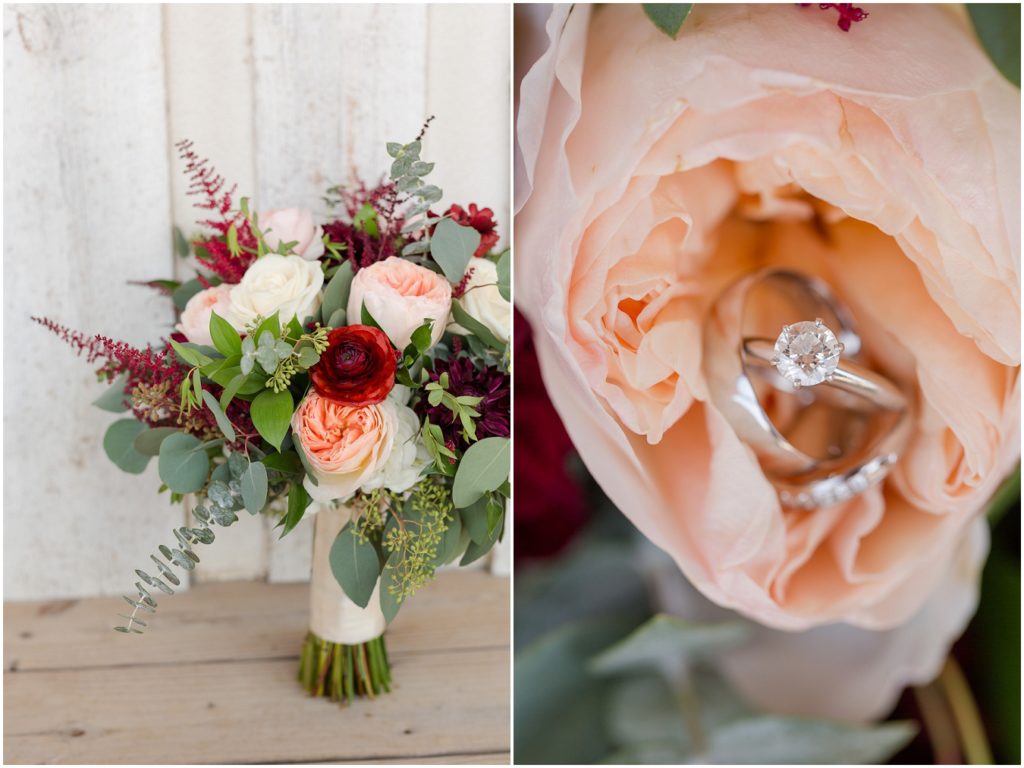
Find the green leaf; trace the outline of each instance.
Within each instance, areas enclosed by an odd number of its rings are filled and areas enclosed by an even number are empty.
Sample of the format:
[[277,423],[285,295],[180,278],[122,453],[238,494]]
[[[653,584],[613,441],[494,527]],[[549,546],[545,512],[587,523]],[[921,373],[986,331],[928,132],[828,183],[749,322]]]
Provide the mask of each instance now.
[[453,319],[461,326],[478,338],[488,347],[501,353],[505,351],[506,345],[497,339],[489,329],[466,312],[457,299],[451,306]]
[[133,419],[122,419],[112,423],[106,432],[103,441],[103,448],[107,455],[114,464],[124,471],[133,474],[141,474],[145,469],[151,457],[141,453],[135,449],[134,444],[135,438],[147,428],[144,424]]
[[602,674],[619,673],[639,667],[653,667],[660,670],[665,663],[677,665],[738,644],[748,637],[748,627],[737,621],[703,624],[690,622],[667,614],[658,614],[617,644],[607,649],[593,659],[591,666],[592,671]]
[[330,328],[336,328],[345,326],[347,313],[345,309],[336,309],[330,316],[326,325]]
[[377,215],[377,211],[371,203],[365,203],[356,214],[353,220],[353,227],[358,230],[362,230],[372,237],[379,237],[379,228]]
[[380,562],[375,547],[366,539],[361,540],[351,522],[342,528],[332,545],[329,556],[330,567],[335,578],[348,597],[359,606],[364,608],[368,605],[380,572]]
[[[493,547],[501,530],[500,522],[503,518],[504,513],[502,511],[495,526],[489,531],[486,537],[482,542],[470,541],[459,563],[460,566],[466,566],[488,553]],[[485,526],[488,524],[485,516],[484,520]]]
[[[179,310],[183,310],[190,299],[205,288],[202,282],[195,278],[185,282],[172,293],[172,300],[175,306]],[[220,278],[212,277],[207,279],[210,285],[217,285],[221,283]]]
[[288,534],[301,520],[306,509],[310,504],[312,500],[301,482],[292,482],[289,492],[287,512],[279,524],[283,529],[280,538]]
[[202,398],[209,410],[213,413],[219,428],[228,442],[234,442],[236,439],[236,434],[233,426],[221,407],[216,397],[209,390],[202,390]]
[[184,494],[198,491],[204,486],[209,470],[209,458],[200,441],[192,435],[183,432],[167,436],[160,445],[158,467],[161,480],[174,492]]
[[127,380],[127,374],[122,374],[115,379],[104,393],[92,403],[102,410],[114,413],[121,413],[127,411],[129,407],[128,402],[128,395],[123,391]]
[[276,448],[280,450],[282,442],[289,428],[294,409],[293,399],[290,391],[274,392],[266,388],[252,402],[250,412],[253,423],[260,435]]
[[435,567],[452,562],[460,554],[462,541],[462,524],[460,515],[456,512],[449,521],[435,554],[434,561]]
[[500,256],[496,264],[497,269],[498,287],[500,295],[507,301],[511,302],[511,250],[506,249]]
[[329,324],[334,328],[333,319],[336,312],[345,309],[347,305],[354,273],[350,262],[346,261],[340,265],[334,275],[324,289],[321,311],[323,317],[329,319]]
[[234,375],[227,384],[222,392],[219,402],[222,409],[226,410],[230,403],[238,393],[240,388],[246,380],[247,376],[241,373],[239,368],[239,372]]
[[1021,8],[1019,3],[967,3],[966,7],[973,23],[977,34],[993,63],[1006,78],[1019,88],[1021,83],[1020,47],[1021,39],[1020,14]]
[[419,354],[423,353],[431,346],[432,330],[433,320],[428,320],[411,333],[411,343]]
[[176,224],[173,228],[173,234],[174,248],[177,255],[181,258],[188,258],[190,251],[190,244],[181,229]]
[[177,341],[170,340],[171,345],[179,357],[186,362],[194,366],[202,366],[207,364],[213,362],[213,359],[204,354],[194,347],[178,343]]
[[239,479],[240,489],[245,506],[249,513],[254,515],[259,513],[266,504],[268,491],[268,479],[266,469],[262,463],[257,461],[249,463]]
[[471,445],[464,454],[459,464],[452,490],[454,506],[458,508],[467,507],[486,493],[495,490],[505,482],[509,474],[511,456],[510,439],[502,437],[489,437]]
[[136,450],[140,453],[149,456],[158,456],[161,443],[170,435],[180,431],[178,428],[165,426],[146,429],[138,433],[133,444]]
[[913,723],[896,721],[874,726],[860,726],[779,716],[760,716],[728,723],[713,730],[710,735],[708,748],[704,754],[693,756],[689,762],[700,764],[883,764],[912,739],[918,730]]
[[305,369],[309,369],[318,363],[320,359],[320,356],[312,347],[306,346],[299,351],[298,360],[300,366]]
[[241,338],[236,329],[226,320],[213,311],[211,314],[209,328],[210,335],[217,350],[227,357],[241,354]]
[[254,340],[258,340],[265,331],[270,331],[274,338],[279,338],[281,331],[279,313],[277,312],[267,318],[265,318],[255,330],[251,336]]
[[693,4],[651,3],[642,4],[645,13],[655,26],[671,38],[675,39],[682,25],[690,12]]
[[988,505],[987,514],[991,528],[995,527],[1008,511],[1020,505],[1021,483],[1020,463],[1015,470],[1000,486],[993,496]]
[[487,505],[489,500],[486,496],[482,496],[476,501],[459,511],[459,516],[472,541],[478,544],[486,542],[488,538]]
[[361,324],[376,328],[379,330],[383,330],[379,324],[372,315],[364,303],[361,307]]
[[393,585],[397,590],[398,584],[395,576],[397,566],[401,558],[401,553],[396,551],[390,555],[385,566],[380,575],[379,600],[382,612],[388,624],[393,620],[401,606],[401,603],[391,589]]
[[262,463],[268,470],[272,470],[286,474],[299,475],[304,473],[303,465],[297,453],[289,451],[284,453],[271,453],[264,458]]
[[430,242],[430,252],[434,259],[450,282],[458,283],[464,275],[470,259],[479,245],[481,236],[475,229],[459,225],[450,219],[444,219],[437,224]]

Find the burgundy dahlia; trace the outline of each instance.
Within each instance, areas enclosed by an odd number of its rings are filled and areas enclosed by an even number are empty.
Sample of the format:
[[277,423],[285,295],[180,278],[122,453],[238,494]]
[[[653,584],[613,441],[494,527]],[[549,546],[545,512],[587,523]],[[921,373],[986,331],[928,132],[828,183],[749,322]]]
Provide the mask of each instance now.
[[[470,358],[462,356],[446,360],[435,360],[431,380],[437,381],[442,373],[447,373],[449,378],[448,391],[456,397],[463,396],[482,397],[475,409],[480,415],[475,422],[477,440],[487,437],[510,437],[510,384],[508,375],[495,367],[476,368]],[[416,406],[417,412],[442,428],[446,444],[451,449],[465,449],[469,444],[463,439],[461,422],[446,405],[431,406],[424,397]]]

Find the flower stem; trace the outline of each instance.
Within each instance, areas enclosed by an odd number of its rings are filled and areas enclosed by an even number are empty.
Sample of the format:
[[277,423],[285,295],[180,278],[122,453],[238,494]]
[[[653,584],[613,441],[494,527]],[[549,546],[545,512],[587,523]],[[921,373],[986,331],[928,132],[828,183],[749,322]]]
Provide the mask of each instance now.
[[344,704],[351,703],[357,695],[373,698],[383,692],[389,692],[391,678],[383,636],[355,645],[347,645],[324,640],[312,632],[308,632],[300,655],[298,677],[299,681],[311,696],[326,697]]
[[951,654],[939,676],[939,684],[945,693],[963,748],[963,752],[969,764],[980,765],[993,765],[993,756],[977,706],[961,668]]

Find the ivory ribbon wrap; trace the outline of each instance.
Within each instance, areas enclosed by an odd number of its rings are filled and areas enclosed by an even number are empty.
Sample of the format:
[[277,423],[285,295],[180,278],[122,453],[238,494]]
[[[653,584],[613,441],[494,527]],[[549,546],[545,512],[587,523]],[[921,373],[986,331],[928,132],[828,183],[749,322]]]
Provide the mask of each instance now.
[[330,551],[337,534],[348,521],[351,513],[348,508],[322,505],[315,518],[315,526],[310,593],[311,607],[310,629],[323,640],[346,645],[354,645],[371,640],[382,635],[386,627],[386,620],[380,608],[379,597],[379,581],[365,609],[360,607],[345,594],[332,573],[329,560]]

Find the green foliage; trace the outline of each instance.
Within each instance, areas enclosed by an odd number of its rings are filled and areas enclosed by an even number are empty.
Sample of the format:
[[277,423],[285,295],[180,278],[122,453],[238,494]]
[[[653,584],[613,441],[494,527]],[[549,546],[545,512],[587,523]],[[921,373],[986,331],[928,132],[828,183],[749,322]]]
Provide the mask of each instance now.
[[210,316],[209,331],[215,347],[226,357],[240,354],[242,341],[239,334],[234,327],[214,311]]
[[1021,31],[1020,22],[1021,7],[1019,3],[967,3],[966,7],[973,23],[977,34],[994,64],[1007,79],[1019,88],[1021,71],[1020,58]]
[[487,347],[496,351],[500,354],[504,354],[507,348],[506,344],[497,339],[489,329],[464,310],[459,302],[452,302],[452,316],[458,324],[465,328],[482,342]]
[[339,327],[334,324],[337,312],[344,311],[347,305],[354,273],[351,264],[346,261],[340,265],[324,289],[321,310],[322,316],[330,327]]
[[266,467],[260,462],[250,462],[239,478],[240,491],[246,509],[249,513],[254,515],[259,513],[267,503],[268,491],[268,477]]
[[[152,614],[157,610],[157,603],[149,589],[156,589],[168,595],[174,594],[174,587],[180,585],[181,581],[174,568],[187,572],[193,570],[200,560],[192,547],[197,544],[209,544],[216,540],[212,525],[227,527],[237,521],[236,511],[243,507],[239,484],[239,480],[246,467],[246,460],[237,454],[230,454],[226,464],[219,466],[225,480],[211,480],[204,490],[206,500],[200,499],[193,510],[196,527],[183,526],[172,531],[177,543],[171,546],[162,545],[157,549],[161,557],[150,555],[159,575],[153,576],[138,568],[135,572],[141,581],[135,582],[136,595],[123,597],[132,607],[131,615],[121,616],[127,620],[125,624],[114,628],[119,632],[141,634],[147,623],[138,618],[139,611]],[[196,439],[191,436],[180,433],[164,440],[164,445],[178,437]],[[206,459],[205,451],[197,453]]]
[[475,251],[479,245],[481,236],[475,229],[457,224],[450,219],[442,219],[436,226],[429,243],[429,250],[434,260],[441,268],[447,279],[453,283],[458,283],[462,278]]
[[341,530],[332,545],[329,556],[330,567],[335,578],[348,597],[360,607],[366,607],[371,597],[381,569],[381,564],[376,549],[372,543],[360,534],[358,527],[350,521]]
[[508,479],[511,459],[511,447],[509,438],[497,437],[489,437],[470,446],[463,456],[458,468],[452,488],[452,498],[456,508],[464,508],[475,502],[485,493],[496,490]]
[[500,295],[507,301],[511,302],[511,266],[512,258],[510,249],[506,249],[500,255],[496,264],[498,280],[498,287]]
[[100,397],[93,401],[93,405],[103,410],[114,413],[121,413],[129,410],[129,399],[124,390],[127,378],[127,374],[122,374],[112,381],[110,386]]
[[165,438],[174,433],[182,431],[175,427],[156,427],[142,430],[135,438],[133,445],[138,452],[148,456],[157,456],[161,445]]
[[134,443],[137,436],[146,429],[144,424],[134,419],[121,419],[111,424],[106,433],[103,440],[103,447],[109,459],[123,471],[133,474],[141,474],[148,464],[151,456],[140,452],[135,448]]
[[233,443],[236,439],[236,433],[230,421],[222,409],[216,397],[209,390],[202,390],[202,400],[213,414],[219,428],[227,441]]
[[[172,294],[172,301],[175,307],[180,311],[184,309],[188,301],[195,295],[205,288],[202,282],[197,278],[182,283]],[[214,277],[207,278],[210,285],[217,285],[221,283],[220,278]]]
[[301,520],[312,499],[301,482],[293,482],[289,489],[287,510],[285,515],[277,525],[282,528],[281,538],[288,534]]
[[180,228],[175,225],[172,232],[175,254],[181,258],[186,258],[190,255],[191,247],[189,242]]
[[[428,401],[431,406],[445,405],[459,419],[463,429],[463,434],[467,442],[476,441],[475,420],[481,414],[474,409],[480,402],[482,397],[465,395],[456,396],[447,391],[449,384],[449,378],[447,373],[443,373],[437,381],[428,382],[424,388],[428,394]],[[455,457],[449,450],[446,454]],[[440,443],[443,445],[443,436]],[[431,436],[436,439],[436,435]]]
[[160,478],[170,490],[182,494],[196,492],[204,487],[209,471],[209,458],[202,443],[193,435],[181,432],[166,436],[160,443],[158,465]]
[[439,549],[454,511],[447,485],[435,478],[427,478],[412,489],[401,508],[393,507],[382,537],[382,548],[387,558],[381,577],[380,597],[382,610],[391,618],[405,599],[411,596],[434,575]]
[[279,450],[290,426],[290,422],[294,411],[294,404],[291,392],[286,389],[279,392],[264,390],[252,401],[250,413],[254,426],[262,437]]
[[647,3],[642,5],[644,12],[657,28],[673,39],[677,37],[678,33],[690,12],[693,4],[655,3]]

